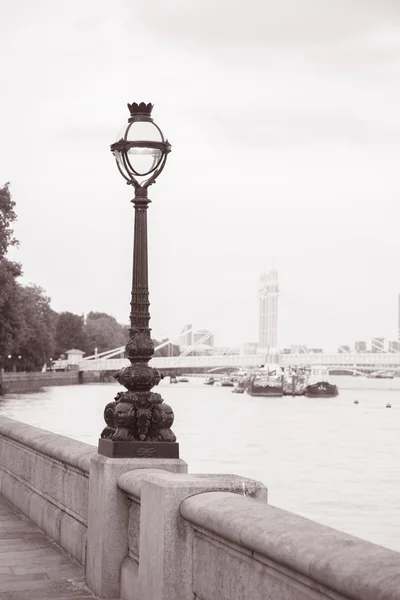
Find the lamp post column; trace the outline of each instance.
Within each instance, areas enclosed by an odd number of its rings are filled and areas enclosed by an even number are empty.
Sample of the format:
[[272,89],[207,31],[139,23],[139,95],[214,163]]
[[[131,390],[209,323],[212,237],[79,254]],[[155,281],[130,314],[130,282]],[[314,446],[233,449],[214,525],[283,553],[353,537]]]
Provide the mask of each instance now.
[[126,355],[132,364],[137,363],[146,365],[154,353],[154,345],[151,338],[149,325],[150,317],[149,309],[148,268],[147,218],[147,212],[149,201],[146,188],[140,188],[136,190],[135,197],[132,201],[134,205],[135,214],[134,219],[133,269],[132,276],[131,306],[130,321],[130,337],[126,349]]

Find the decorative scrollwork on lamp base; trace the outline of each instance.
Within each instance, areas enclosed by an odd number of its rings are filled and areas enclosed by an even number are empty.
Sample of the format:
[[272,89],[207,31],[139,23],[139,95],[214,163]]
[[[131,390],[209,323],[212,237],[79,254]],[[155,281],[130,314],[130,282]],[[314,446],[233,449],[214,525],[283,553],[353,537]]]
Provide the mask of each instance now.
[[156,381],[160,380],[159,371],[143,364],[133,364],[113,375],[119,382],[129,389],[125,392],[118,392],[113,402],[106,405],[104,412],[104,418],[107,425],[102,432],[99,442],[99,453],[111,457],[168,458],[179,458],[179,445],[176,441],[176,437],[171,429],[174,419],[172,408],[164,402],[160,394],[150,391]]

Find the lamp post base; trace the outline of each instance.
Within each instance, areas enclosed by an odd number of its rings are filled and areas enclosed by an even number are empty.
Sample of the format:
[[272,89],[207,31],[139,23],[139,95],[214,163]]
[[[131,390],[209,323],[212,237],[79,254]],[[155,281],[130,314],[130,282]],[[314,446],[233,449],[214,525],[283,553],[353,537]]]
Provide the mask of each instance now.
[[175,459],[179,458],[179,443],[175,442],[149,442],[127,441],[113,441],[109,439],[104,439],[100,438],[98,446],[98,454],[112,458],[168,458]]

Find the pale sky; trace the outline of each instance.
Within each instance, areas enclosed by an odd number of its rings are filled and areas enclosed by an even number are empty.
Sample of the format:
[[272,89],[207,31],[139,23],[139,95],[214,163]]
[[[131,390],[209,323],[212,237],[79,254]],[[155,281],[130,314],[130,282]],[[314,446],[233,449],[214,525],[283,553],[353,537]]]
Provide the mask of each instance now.
[[0,63],[1,73],[0,150],[0,184],[10,181],[17,206],[20,249],[11,255],[23,263],[24,281],[44,286],[55,310],[82,313],[95,310],[111,313],[121,322],[128,322],[131,279],[133,216],[130,190],[118,173],[109,148],[128,116],[127,102],[154,102],[153,117],[173,146],[165,169],[150,193],[149,238],[152,326],[154,337],[178,333],[186,322],[215,331],[217,344],[238,344],[258,338],[258,287],[261,271],[275,263],[280,275],[280,346],[301,343],[329,348],[374,336],[397,337],[397,296],[400,291],[399,179],[400,119],[400,0],[112,0],[0,0]]

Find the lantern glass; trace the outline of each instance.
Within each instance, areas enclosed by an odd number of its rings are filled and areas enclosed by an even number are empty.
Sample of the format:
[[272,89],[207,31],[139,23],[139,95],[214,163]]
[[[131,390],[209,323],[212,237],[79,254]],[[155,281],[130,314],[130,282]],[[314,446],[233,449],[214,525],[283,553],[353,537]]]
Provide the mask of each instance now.
[[162,134],[156,125],[150,121],[134,121],[128,128],[125,135],[125,140],[130,143],[140,142],[143,144],[139,147],[132,146],[127,152],[127,159],[134,172],[141,176],[147,175],[155,170],[158,166],[163,156],[163,150],[145,145],[144,142],[156,142],[160,143],[164,141]]
[[122,152],[114,150],[113,153],[116,160],[121,173],[122,173],[125,178],[129,181],[130,177],[129,172],[124,165]]

